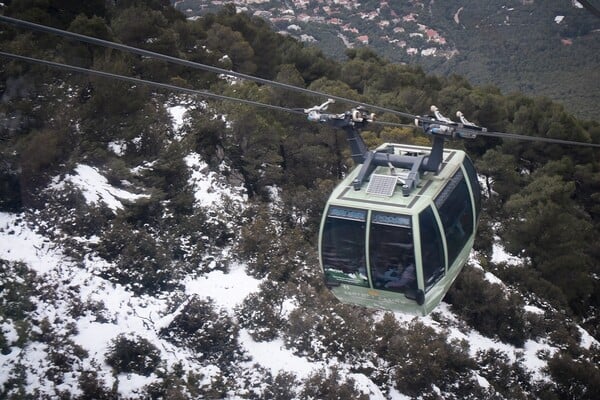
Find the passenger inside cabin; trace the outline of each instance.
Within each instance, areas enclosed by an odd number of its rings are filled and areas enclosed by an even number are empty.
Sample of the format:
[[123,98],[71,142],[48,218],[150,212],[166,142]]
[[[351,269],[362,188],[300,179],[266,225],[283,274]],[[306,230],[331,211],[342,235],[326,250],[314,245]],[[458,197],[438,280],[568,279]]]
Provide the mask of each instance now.
[[401,292],[412,289],[416,289],[416,270],[414,262],[404,257],[403,261],[399,261],[398,259],[388,260],[392,262],[384,263],[375,263],[373,270],[374,287],[380,289],[386,289]]
[[394,278],[390,280],[385,284],[385,288],[389,289],[402,290],[411,289],[416,286],[416,269],[414,263],[406,264],[400,274],[397,274]]

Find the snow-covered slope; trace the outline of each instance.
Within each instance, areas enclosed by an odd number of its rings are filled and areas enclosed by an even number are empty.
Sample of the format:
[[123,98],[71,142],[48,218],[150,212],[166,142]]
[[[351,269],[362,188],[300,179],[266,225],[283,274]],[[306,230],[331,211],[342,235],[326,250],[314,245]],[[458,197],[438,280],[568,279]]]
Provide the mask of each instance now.
[[[361,368],[343,357],[321,358],[303,354],[280,334],[271,340],[256,342],[248,328],[239,328],[237,322],[240,307],[248,296],[258,293],[268,278],[256,279],[248,273],[246,264],[237,260],[230,245],[213,250],[212,263],[204,272],[181,275],[173,290],[139,293],[130,286],[107,278],[103,270],[128,267],[102,257],[95,250],[99,238],[73,236],[49,226],[42,213],[30,211],[19,214],[0,213],[0,298],[3,308],[0,318],[2,334],[0,361],[0,384],[5,395],[54,398],[66,394],[71,397],[96,398],[115,395],[122,398],[147,398],[149,393],[167,393],[177,386],[179,394],[191,398],[268,398],[279,377],[295,384],[290,387],[277,387],[293,397],[299,397],[315,376],[335,379],[340,383],[348,382],[356,391],[373,400],[410,398],[395,387],[394,380],[368,373],[376,368]],[[486,337],[469,326],[445,302],[432,315],[422,318],[396,313],[392,317],[403,330],[418,322],[446,337],[448,342],[465,343],[470,357],[476,359],[482,352],[494,351],[507,357],[508,363],[522,365],[533,381],[544,382],[550,380],[544,368],[557,347],[545,338],[527,340],[522,348],[502,342],[496,337]],[[71,174],[53,179],[50,188],[58,192],[66,187],[80,192],[90,207],[104,207],[116,214],[123,212],[127,204],[149,198],[143,188],[118,188],[110,184],[100,169],[79,163]],[[190,152],[184,161],[190,170],[190,184],[194,189],[195,206],[220,214],[225,203],[235,203],[241,213],[249,202],[242,188],[230,185],[207,166],[198,154]],[[193,343],[178,333],[192,305],[206,308],[217,318],[203,320],[197,333],[199,340]],[[470,376],[483,393],[495,393],[481,369],[473,368]],[[283,302],[280,312],[285,321],[299,305],[291,296]],[[228,348],[230,353],[212,357],[197,349],[216,345]],[[183,129],[183,108],[171,107],[176,130]],[[65,243],[77,242],[87,253],[81,258],[73,257]],[[503,253],[498,242],[492,262],[519,262]],[[579,327],[583,349],[599,343]],[[138,366],[122,365],[123,357],[134,357]],[[522,312],[543,313],[539,308],[529,305]],[[504,284],[488,272],[485,278],[495,284]],[[386,313],[372,313],[374,321],[382,321]],[[396,367],[374,357],[375,361],[392,370]],[[133,344],[133,348],[119,348],[122,343]],[[432,393],[444,394],[434,385]],[[147,349],[143,354],[131,354],[140,349]],[[216,268],[219,263],[227,264],[228,268]],[[147,370],[138,368],[140,364],[150,366]],[[219,361],[223,356],[230,360],[225,363]],[[323,348],[323,344],[316,343],[313,348]],[[315,336],[312,341],[319,342],[323,339]],[[220,323],[225,331],[216,331]]]

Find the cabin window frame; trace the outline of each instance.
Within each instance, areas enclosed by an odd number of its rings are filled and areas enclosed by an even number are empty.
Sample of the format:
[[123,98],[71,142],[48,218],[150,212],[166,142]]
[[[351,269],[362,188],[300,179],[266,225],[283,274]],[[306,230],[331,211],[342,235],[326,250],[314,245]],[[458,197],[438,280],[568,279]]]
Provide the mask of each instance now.
[[[320,246],[320,253],[322,269],[328,283],[335,285],[342,284],[346,284],[361,287],[370,288],[370,282],[368,268],[366,259],[367,255],[367,241],[369,210],[336,205],[330,205],[325,215],[325,221],[321,235]],[[332,264],[330,259],[326,259],[326,252],[327,242],[331,239],[326,231],[330,221],[351,221],[354,223],[363,223],[359,228],[362,232],[357,234],[360,240],[344,239],[336,239],[339,240],[348,240],[354,243],[355,246],[362,246],[362,256],[358,255],[361,251],[361,247],[353,251],[358,258],[353,269],[348,268],[348,264],[338,253],[331,257],[337,257]],[[335,262],[345,265],[345,269],[341,269],[335,268]],[[342,232],[349,233],[349,229],[342,229]],[[356,236],[357,229],[352,229]],[[334,244],[332,247],[341,247]],[[355,275],[354,279],[351,275]]]
[[[374,210],[370,210],[367,239],[368,259],[368,266],[371,288],[378,290],[396,294],[402,294],[409,299],[416,300],[417,293],[419,288],[418,277],[419,277],[413,219],[411,215]],[[407,247],[405,251],[396,254],[386,251],[387,257],[381,257],[376,261],[376,253],[382,251],[382,248],[386,243],[381,240],[382,233],[373,234],[375,230],[385,226],[400,229],[395,233],[407,232],[411,243],[404,243]],[[390,230],[382,232],[384,237],[391,235],[395,231]],[[392,239],[388,244],[394,244],[400,241]],[[403,245],[396,245],[401,249]]]
[[474,226],[476,227],[480,216],[482,199],[481,198],[481,186],[479,183],[476,170],[474,164],[466,153],[461,167],[464,171],[464,174],[468,177],[467,181],[472,199],[473,210],[474,220]]
[[[446,242],[443,233],[440,217],[437,212],[437,208],[430,204],[415,216],[417,217],[419,226],[420,258],[421,264],[420,269],[422,277],[422,290],[426,293],[434,287],[439,281],[445,277],[448,272],[449,267],[448,262],[448,255]],[[434,280],[428,283],[427,280],[425,254],[428,250],[424,248],[430,242],[423,237],[424,228],[423,220],[420,218],[429,211],[434,232],[434,236],[437,236],[438,244],[438,250],[437,252],[441,259],[440,267],[437,268],[437,275]]]
[[[447,250],[447,270],[450,270],[458,257],[474,233],[475,229],[474,203],[467,177],[462,168],[458,168],[446,185],[435,198],[433,202],[440,218],[441,226]],[[456,216],[456,210],[447,210],[451,206],[460,209],[460,215]],[[461,221],[467,211],[470,215],[469,221]],[[466,200],[468,204],[460,206],[460,202]],[[462,196],[457,190],[458,190],[464,191]],[[465,227],[465,223],[471,224]],[[468,232],[466,228],[471,228]],[[459,242],[455,241],[458,237]]]

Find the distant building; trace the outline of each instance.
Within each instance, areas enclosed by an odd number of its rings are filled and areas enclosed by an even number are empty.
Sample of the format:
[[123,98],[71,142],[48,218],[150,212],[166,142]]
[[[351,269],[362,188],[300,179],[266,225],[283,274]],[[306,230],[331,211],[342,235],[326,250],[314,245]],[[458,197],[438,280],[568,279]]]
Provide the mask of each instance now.
[[305,34],[301,34],[303,35],[300,35],[300,40],[303,42],[316,42],[316,40],[313,36]]
[[417,14],[413,13],[411,13],[409,14],[402,17],[404,18],[402,18],[404,22],[415,22],[416,20]]
[[269,19],[272,15],[273,14],[269,11],[264,11],[258,10],[253,13],[253,16],[258,17],[265,19]]
[[364,45],[368,45],[369,43],[369,39],[368,35],[361,35],[363,36],[358,36],[357,39],[358,42]]

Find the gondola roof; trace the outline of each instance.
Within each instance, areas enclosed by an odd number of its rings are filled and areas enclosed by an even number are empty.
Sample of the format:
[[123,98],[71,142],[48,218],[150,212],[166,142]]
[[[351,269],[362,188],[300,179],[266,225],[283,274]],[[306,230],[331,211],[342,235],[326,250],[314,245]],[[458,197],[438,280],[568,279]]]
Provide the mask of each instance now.
[[[407,169],[384,166],[378,166],[368,178],[368,181],[357,190],[351,185],[360,171],[360,167],[353,169],[331,195],[330,200],[341,206],[355,207],[359,206],[369,209],[377,208],[378,210],[394,213],[406,213],[410,210],[418,211],[429,205],[442,189],[460,165],[464,157],[464,152],[460,150],[445,149],[443,153],[443,161],[438,172],[426,172],[422,174],[416,188],[406,196],[400,188],[411,171]],[[412,153],[425,155],[429,153],[430,149],[426,147],[385,143],[377,148],[376,151],[381,151],[393,149],[394,154],[402,155],[408,151]],[[390,194],[388,185],[391,185],[389,177],[399,179]]]

